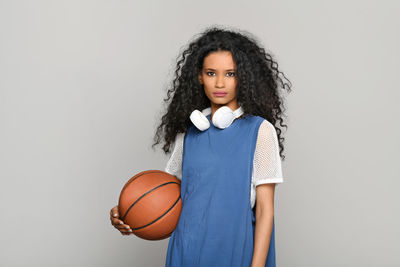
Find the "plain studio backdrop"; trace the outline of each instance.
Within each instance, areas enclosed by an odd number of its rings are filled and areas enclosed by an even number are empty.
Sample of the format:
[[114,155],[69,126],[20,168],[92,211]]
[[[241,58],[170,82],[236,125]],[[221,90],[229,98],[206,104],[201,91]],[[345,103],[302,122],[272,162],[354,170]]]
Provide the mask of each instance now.
[[397,75],[400,68],[399,3],[395,1],[146,1],[97,0],[87,1],[9,1],[0,1],[0,199],[1,215],[0,240],[0,266],[164,266],[168,240],[149,241],[133,236],[122,236],[110,223],[108,211],[117,204],[120,191],[127,180],[140,171],[151,169],[163,170],[168,159],[159,146],[151,150],[152,139],[163,110],[162,98],[172,78],[176,58],[192,37],[211,25],[229,26],[252,32],[274,56],[282,70],[293,83],[292,93],[287,96],[288,131],[284,130],[286,159],[282,162],[284,181],[276,190],[275,205],[277,264],[281,267],[304,266],[399,266],[399,147],[399,84]]

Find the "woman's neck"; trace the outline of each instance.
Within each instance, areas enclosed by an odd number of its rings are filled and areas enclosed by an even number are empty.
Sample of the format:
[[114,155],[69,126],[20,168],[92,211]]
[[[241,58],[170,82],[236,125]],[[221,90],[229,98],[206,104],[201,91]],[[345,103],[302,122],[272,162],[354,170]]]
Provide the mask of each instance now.
[[223,106],[227,106],[233,111],[234,111],[239,108],[237,101],[232,101],[226,104],[220,104],[212,103],[211,101],[211,113],[210,118],[212,121],[212,117],[216,110]]

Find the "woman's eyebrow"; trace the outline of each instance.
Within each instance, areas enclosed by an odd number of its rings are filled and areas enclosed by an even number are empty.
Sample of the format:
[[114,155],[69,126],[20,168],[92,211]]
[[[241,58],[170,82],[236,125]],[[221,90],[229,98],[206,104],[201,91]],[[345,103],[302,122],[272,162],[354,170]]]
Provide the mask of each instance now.
[[[210,70],[215,71],[215,69],[210,68],[206,68],[206,70]],[[228,69],[225,71],[234,71],[234,69]]]

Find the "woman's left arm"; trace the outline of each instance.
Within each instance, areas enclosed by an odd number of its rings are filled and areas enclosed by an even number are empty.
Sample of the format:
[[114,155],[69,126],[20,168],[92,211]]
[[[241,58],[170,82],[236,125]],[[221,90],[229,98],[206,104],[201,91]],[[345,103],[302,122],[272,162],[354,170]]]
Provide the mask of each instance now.
[[254,246],[252,262],[251,267],[265,267],[266,260],[269,248],[269,247],[273,225],[274,209],[274,199],[275,183],[269,183],[265,184],[261,184],[256,187],[256,212],[255,216],[256,220],[255,225]]

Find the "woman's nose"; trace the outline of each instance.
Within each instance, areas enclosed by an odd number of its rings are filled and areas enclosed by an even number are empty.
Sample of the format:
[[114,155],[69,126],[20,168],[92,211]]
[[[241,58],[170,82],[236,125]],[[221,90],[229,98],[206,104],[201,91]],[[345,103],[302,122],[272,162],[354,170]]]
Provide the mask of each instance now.
[[224,77],[222,76],[217,76],[216,83],[216,87],[224,87]]

